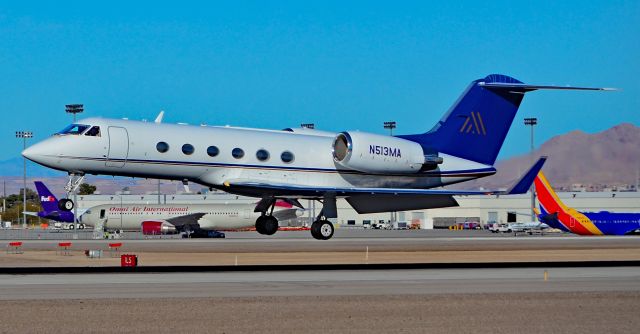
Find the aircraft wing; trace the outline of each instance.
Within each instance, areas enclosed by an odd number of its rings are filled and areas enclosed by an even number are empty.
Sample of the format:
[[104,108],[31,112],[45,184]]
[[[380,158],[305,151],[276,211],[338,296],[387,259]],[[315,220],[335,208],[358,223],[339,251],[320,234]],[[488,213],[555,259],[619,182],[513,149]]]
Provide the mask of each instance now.
[[273,212],[273,216],[277,218],[280,221],[284,221],[297,218],[298,216],[298,212],[302,211],[296,208],[291,208],[293,209],[286,209],[275,211]]
[[38,217],[38,212],[34,212],[24,211],[23,213],[30,216]]
[[203,217],[206,213],[193,213],[195,214],[191,214],[173,217],[166,220],[177,228],[181,227],[185,225],[194,225],[198,224],[198,220]]
[[246,191],[271,195],[275,197],[304,198],[321,198],[327,193],[333,194],[337,197],[347,197],[359,195],[391,195],[400,196],[404,195],[413,196],[422,196],[426,195],[441,196],[468,195],[502,195],[523,194],[527,192],[536,176],[546,161],[547,157],[541,157],[514,185],[507,190],[453,190],[442,188],[437,189],[383,188],[345,187],[332,187],[312,186],[289,184],[267,183],[241,179],[231,180],[224,182],[224,186],[232,192],[234,188]]

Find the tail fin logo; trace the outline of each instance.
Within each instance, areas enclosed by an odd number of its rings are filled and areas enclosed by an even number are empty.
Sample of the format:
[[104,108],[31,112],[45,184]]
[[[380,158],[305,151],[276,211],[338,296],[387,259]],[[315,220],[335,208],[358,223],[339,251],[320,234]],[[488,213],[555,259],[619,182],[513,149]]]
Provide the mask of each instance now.
[[475,134],[482,135],[487,135],[486,129],[482,118],[480,113],[478,112],[471,111],[470,116],[468,116],[459,131],[461,133]]
[[41,202],[54,202],[55,200],[56,199],[52,196],[41,196],[40,198]]

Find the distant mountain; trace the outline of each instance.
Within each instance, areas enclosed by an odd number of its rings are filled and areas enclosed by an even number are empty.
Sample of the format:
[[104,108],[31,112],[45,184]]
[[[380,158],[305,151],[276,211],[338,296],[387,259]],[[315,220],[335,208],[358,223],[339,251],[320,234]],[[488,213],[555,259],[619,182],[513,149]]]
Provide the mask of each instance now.
[[[23,158],[20,156],[2,161],[0,161],[0,176],[23,176]],[[47,168],[27,160],[27,175],[31,175],[43,177],[53,177],[66,175],[66,173]]]
[[[544,167],[543,171],[554,187],[560,189],[569,189],[574,184],[582,184],[594,190],[613,185],[635,185],[638,171],[640,167],[640,127],[627,123],[623,123],[602,132],[591,134],[578,130],[554,137],[543,144],[534,153],[535,158],[545,155],[549,157]],[[506,160],[500,161],[495,165],[498,171],[496,175],[471,182],[456,185],[456,188],[482,188],[491,189],[508,186],[530,167],[531,159],[529,155],[523,155]]]

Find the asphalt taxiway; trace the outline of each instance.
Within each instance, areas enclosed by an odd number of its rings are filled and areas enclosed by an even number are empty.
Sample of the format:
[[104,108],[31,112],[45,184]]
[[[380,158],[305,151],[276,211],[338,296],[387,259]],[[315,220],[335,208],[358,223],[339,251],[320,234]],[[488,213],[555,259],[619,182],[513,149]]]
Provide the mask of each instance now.
[[[385,333],[394,332],[417,333],[485,332],[500,333],[575,333],[634,332],[640,325],[636,310],[640,308],[640,266],[594,266],[550,265],[550,261],[583,261],[640,260],[640,237],[582,237],[571,235],[520,236],[491,234],[485,231],[379,231],[342,229],[329,241],[312,240],[307,231],[283,232],[267,237],[251,232],[229,232],[226,239],[136,239],[122,240],[123,251],[138,254],[142,266],[208,265],[213,266],[274,265],[273,270],[239,271],[72,274],[0,274],[0,332],[34,332],[63,331],[70,333],[101,332],[137,332],[160,333],[190,332],[261,333],[301,332],[318,333]],[[0,268],[12,266],[75,266],[80,269],[95,266],[119,266],[118,257],[90,259],[83,255],[83,249],[105,249],[110,240],[73,240],[72,256],[59,256],[55,251],[58,240],[24,240],[24,254],[0,254]],[[451,263],[446,269],[278,270],[278,264],[337,264],[424,263]],[[499,267],[489,262],[539,261],[535,267]],[[475,268],[455,267],[461,261],[476,264]]]
[[0,332],[39,332],[62,331],[66,333],[111,332],[170,333],[181,332],[262,333],[304,332],[309,333],[387,333],[392,332],[415,333],[476,333],[480,332],[503,333],[634,333],[640,324],[636,311],[640,306],[640,267],[612,267],[608,268],[552,268],[546,270],[542,268],[429,270],[256,272],[232,273],[26,275],[0,275],[0,306],[3,310]]
[[602,292],[619,291],[640,292],[640,267],[581,268],[520,268],[387,270],[287,271],[235,272],[201,273],[149,273],[22,275],[0,275],[0,300],[33,299],[56,299],[135,298],[214,297],[348,295],[404,295],[427,294],[555,292]]

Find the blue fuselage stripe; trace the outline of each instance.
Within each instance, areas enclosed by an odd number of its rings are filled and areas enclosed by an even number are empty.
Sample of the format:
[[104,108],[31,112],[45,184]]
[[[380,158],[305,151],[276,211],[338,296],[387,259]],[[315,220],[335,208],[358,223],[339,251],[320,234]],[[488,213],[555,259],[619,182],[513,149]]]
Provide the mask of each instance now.
[[[140,163],[170,165],[193,166],[211,167],[232,168],[263,169],[276,170],[290,170],[304,172],[337,173],[343,173],[363,175],[380,175],[375,174],[343,169],[333,169],[306,167],[279,166],[240,164],[218,163],[208,162],[186,161],[156,160],[134,159],[113,159],[90,157],[63,156],[63,158],[79,160],[100,161],[113,161],[127,163]],[[459,177],[470,176],[477,177],[494,174],[496,172],[495,168],[484,168],[480,169],[451,171],[428,172],[416,174],[383,174],[386,176],[413,176],[436,177]]]

